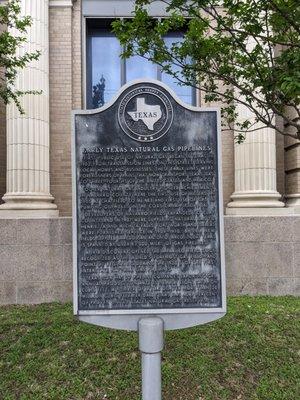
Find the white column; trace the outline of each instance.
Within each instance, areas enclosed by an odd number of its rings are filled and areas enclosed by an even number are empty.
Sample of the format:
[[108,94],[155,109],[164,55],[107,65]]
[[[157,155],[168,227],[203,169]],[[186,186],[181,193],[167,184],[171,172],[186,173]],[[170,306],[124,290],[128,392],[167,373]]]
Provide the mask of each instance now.
[[[266,127],[260,122],[256,122],[254,113],[243,104],[237,103],[238,122],[242,123],[247,120],[251,122],[251,131],[246,134],[245,141],[241,144],[235,143],[234,149],[235,161],[235,191],[231,197],[232,201],[227,206],[226,213],[238,215],[272,215],[289,213],[285,205],[281,200],[281,196],[277,191],[276,168],[276,131],[272,128]],[[256,40],[249,38],[246,46],[250,52],[256,45]],[[236,97],[247,103],[247,99],[236,89]],[[255,94],[260,97],[261,93]]]
[[15,87],[20,90],[33,90],[42,91],[42,94],[25,96],[20,100],[26,115],[21,115],[14,103],[7,106],[7,191],[3,198],[5,203],[0,208],[0,218],[13,217],[50,217],[58,215],[57,206],[52,203],[54,199],[50,194],[49,171],[49,35],[48,31],[49,9],[49,0],[21,0],[22,14],[32,16],[32,25],[28,30],[28,42],[18,50],[18,54],[40,50],[41,54],[40,58],[36,61],[31,62],[29,66],[19,72]]
[[[241,144],[235,143],[234,153],[235,155],[235,191],[231,197],[232,201],[227,206],[226,214],[245,215],[250,215],[265,214],[269,215],[286,213],[288,209],[284,208],[284,203],[280,201],[281,197],[276,188],[276,134],[274,129],[265,127],[261,123],[257,123],[250,129],[255,129],[255,131],[247,133],[245,141]],[[239,115],[239,121],[247,120],[254,121],[254,115],[246,106],[238,104],[237,111]]]

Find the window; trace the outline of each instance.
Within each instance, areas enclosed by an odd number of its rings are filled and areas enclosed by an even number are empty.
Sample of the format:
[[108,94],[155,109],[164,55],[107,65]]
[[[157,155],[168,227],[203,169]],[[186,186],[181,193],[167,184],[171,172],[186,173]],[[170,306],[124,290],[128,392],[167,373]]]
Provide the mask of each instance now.
[[[107,102],[116,94],[120,87],[134,79],[149,78],[157,79],[163,82],[167,85],[186,103],[195,105],[195,90],[188,86],[182,86],[178,85],[175,78],[162,72],[160,67],[139,56],[134,56],[126,60],[121,59],[120,56],[122,49],[118,40],[112,32],[111,27],[112,19],[95,19],[89,18],[87,22],[87,91],[86,96],[88,109],[101,107]],[[167,35],[165,39],[167,45],[182,40],[183,32],[175,32]],[[178,67],[173,66],[176,71]]]

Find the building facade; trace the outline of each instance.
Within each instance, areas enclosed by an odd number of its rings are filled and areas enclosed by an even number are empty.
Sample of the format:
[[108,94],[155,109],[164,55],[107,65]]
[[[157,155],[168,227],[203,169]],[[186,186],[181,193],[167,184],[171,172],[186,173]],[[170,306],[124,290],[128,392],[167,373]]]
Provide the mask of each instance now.
[[[23,97],[23,105],[26,113],[23,117],[12,103],[7,108],[0,104],[0,195],[3,200],[0,209],[0,303],[34,303],[56,300],[70,300],[72,289],[71,217],[72,209],[71,156],[71,110],[98,107],[111,98],[124,83],[136,78],[150,77],[161,80],[173,88],[180,98],[191,104],[202,105],[201,93],[177,86],[154,65],[134,58],[124,61],[119,60],[120,46],[110,29],[111,22],[115,17],[131,18],[132,0],[22,0],[23,13],[32,17],[33,23],[28,32],[27,51],[42,50],[41,57],[20,73],[16,84],[19,89],[42,90],[41,95]],[[245,142],[239,145],[234,142],[234,132],[226,130],[222,134],[222,169],[224,193],[225,239],[228,291],[234,294],[300,294],[300,141],[279,135],[272,129],[264,128],[247,136]],[[155,1],[151,9],[152,15],[158,18],[166,14],[162,3]],[[180,39],[181,32],[175,32],[164,40],[171,42],[175,37]],[[241,118],[249,118],[247,109],[239,108]]]

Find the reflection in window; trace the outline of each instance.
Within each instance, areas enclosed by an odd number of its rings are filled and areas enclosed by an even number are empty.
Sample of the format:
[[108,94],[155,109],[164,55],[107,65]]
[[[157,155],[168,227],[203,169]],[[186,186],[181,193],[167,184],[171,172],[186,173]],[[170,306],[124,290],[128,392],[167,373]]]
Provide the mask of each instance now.
[[105,103],[105,96],[104,98],[105,92],[105,79],[102,75],[98,83],[94,85],[93,83],[92,102],[93,108],[97,108],[102,107]]
[[[188,86],[178,85],[178,81],[174,77],[162,72],[160,67],[139,56],[134,56],[126,60],[120,58],[122,49],[118,40],[111,31],[110,25],[112,20],[99,20],[89,19],[87,27],[87,94],[87,108],[97,108],[101,107],[110,100],[115,95],[122,85],[135,79],[148,78],[156,79],[160,80],[170,87],[179,97],[183,101],[189,104],[195,104],[195,90]],[[171,46],[173,42],[177,42],[182,40],[183,34],[179,32],[167,35],[165,39],[167,45]],[[180,72],[180,67],[174,65],[174,72]]]
[[140,56],[133,56],[126,60],[126,82],[128,82],[135,79],[146,78],[150,78],[157,79],[157,66],[146,59]]
[[90,103],[91,103],[89,108],[97,108],[102,106],[111,99],[121,86],[121,79],[120,68],[121,68],[119,56],[121,52],[121,47],[116,37],[111,34],[104,32],[101,32],[91,37],[90,42],[90,59],[89,59],[91,71],[91,80],[90,85],[92,86]]
[[[162,82],[169,86],[179,97],[180,99],[189,104],[193,104],[193,92],[191,87],[184,85],[180,85],[174,76],[170,75],[166,73],[162,73],[162,77],[161,78]],[[166,46],[170,49],[173,43],[177,42],[181,42],[183,39],[183,33],[175,33],[169,35],[165,37]],[[174,65],[172,69],[173,73],[178,73],[178,78],[181,79],[183,78],[180,73],[182,69],[179,65]]]

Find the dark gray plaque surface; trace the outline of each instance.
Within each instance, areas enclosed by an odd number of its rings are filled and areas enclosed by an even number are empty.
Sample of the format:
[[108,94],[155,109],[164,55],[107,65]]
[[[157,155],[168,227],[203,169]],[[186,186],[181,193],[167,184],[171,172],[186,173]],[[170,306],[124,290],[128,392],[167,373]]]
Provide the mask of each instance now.
[[76,277],[75,296],[79,311],[147,310],[222,309],[224,298],[222,276],[221,232],[218,163],[218,121],[217,110],[203,110],[185,106],[175,99],[163,85],[152,82],[144,82],[131,85],[121,92],[115,102],[95,112],[74,112],[74,176],[76,195],[75,203]]

